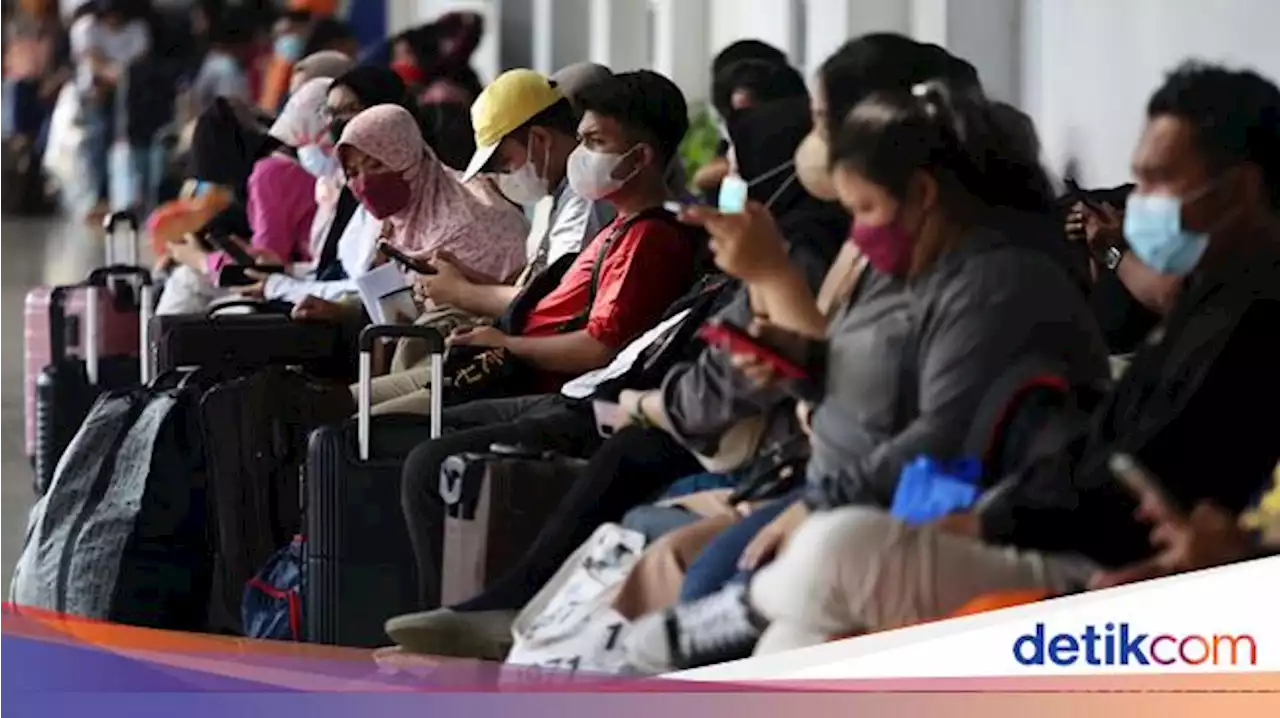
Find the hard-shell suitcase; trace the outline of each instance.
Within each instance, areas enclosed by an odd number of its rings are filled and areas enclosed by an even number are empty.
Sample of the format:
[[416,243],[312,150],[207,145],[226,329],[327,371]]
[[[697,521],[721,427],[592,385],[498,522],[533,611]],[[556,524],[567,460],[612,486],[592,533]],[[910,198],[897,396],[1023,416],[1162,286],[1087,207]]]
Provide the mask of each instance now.
[[[274,365],[303,367],[312,375],[348,379],[350,358],[341,325],[335,323],[294,320],[284,311],[273,305],[247,301],[218,304],[205,313],[159,316],[152,318],[150,352],[157,371],[162,372],[177,368],[216,364],[251,369]],[[226,313],[241,306],[251,309],[249,313]]]
[[105,390],[123,388],[149,380],[148,368],[140,361],[141,349],[146,340],[146,326],[154,301],[150,271],[137,266],[113,264],[92,271],[85,282],[68,287],[38,288],[27,295],[26,320],[26,358],[26,448],[36,475],[36,494],[44,493],[61,455],[95,400]]
[[267,367],[215,385],[200,400],[200,419],[205,441],[214,556],[213,595],[210,602],[210,631],[240,634],[242,630],[240,608],[244,585],[281,546],[301,530],[299,475],[305,460],[308,436],[314,429],[349,418],[355,407],[347,385],[320,381],[299,371],[283,367]]
[[452,605],[476,597],[492,581],[517,563],[534,541],[575,480],[585,472],[588,461],[546,452],[533,452],[514,447],[494,446],[490,452],[461,454],[447,458],[440,470],[440,494],[445,507],[442,571],[440,579],[442,605]]
[[[420,609],[416,565],[400,503],[401,466],[406,455],[420,442],[440,436],[443,337],[431,327],[382,325],[367,328],[360,337],[359,406],[356,421],[319,429],[311,435],[304,478],[305,571],[303,581],[303,611],[307,641],[337,645],[375,647],[389,643],[383,628],[386,619]],[[376,339],[403,337],[424,339],[431,354],[431,417],[381,416],[374,425],[370,415],[371,350]]]

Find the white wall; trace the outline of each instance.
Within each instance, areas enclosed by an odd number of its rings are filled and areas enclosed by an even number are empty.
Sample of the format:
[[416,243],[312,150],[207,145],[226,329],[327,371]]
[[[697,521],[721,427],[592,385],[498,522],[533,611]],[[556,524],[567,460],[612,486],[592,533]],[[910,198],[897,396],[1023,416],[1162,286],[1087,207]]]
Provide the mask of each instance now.
[[1275,34],[1280,25],[1280,3],[1276,0],[1024,0],[1024,35],[1021,103],[1036,121],[1051,167],[1059,172],[1072,152],[1079,159],[1085,186],[1110,186],[1128,181],[1130,156],[1141,129],[1146,102],[1166,72],[1188,56],[1253,68],[1272,79],[1280,78],[1280,43]]

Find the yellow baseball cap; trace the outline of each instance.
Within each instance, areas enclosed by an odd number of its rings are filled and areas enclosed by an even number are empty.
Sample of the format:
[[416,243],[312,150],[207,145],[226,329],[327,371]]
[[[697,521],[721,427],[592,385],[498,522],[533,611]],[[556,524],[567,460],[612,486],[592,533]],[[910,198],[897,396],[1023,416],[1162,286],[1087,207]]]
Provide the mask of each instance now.
[[563,95],[546,76],[530,69],[513,69],[502,74],[483,90],[471,107],[471,117],[475,135],[476,150],[463,176],[464,183],[484,169],[504,137],[562,99]]

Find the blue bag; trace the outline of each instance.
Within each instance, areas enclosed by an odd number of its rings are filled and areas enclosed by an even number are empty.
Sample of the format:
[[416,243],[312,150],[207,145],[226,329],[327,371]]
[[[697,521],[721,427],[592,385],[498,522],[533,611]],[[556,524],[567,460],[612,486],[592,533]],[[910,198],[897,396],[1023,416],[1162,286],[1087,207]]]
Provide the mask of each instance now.
[[975,504],[981,492],[980,483],[982,475],[982,463],[972,459],[944,462],[925,457],[919,457],[903,468],[891,507],[891,515],[911,524],[922,524],[956,512],[967,510]]
[[302,641],[302,605],[301,596],[304,558],[303,551],[304,538],[298,534],[289,545],[273,554],[261,571],[246,583],[242,601],[242,621],[245,635],[251,638]]

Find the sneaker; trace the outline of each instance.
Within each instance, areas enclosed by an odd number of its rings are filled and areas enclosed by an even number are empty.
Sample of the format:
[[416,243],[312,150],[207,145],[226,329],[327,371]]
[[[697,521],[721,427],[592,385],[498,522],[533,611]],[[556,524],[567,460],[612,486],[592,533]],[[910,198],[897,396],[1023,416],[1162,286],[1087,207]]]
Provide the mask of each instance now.
[[632,627],[624,646],[630,666],[637,672],[651,675],[699,667],[748,657],[765,629],[764,621],[748,607],[746,585],[734,583],[718,593],[641,618]]
[[461,612],[446,608],[400,616],[388,620],[384,626],[388,636],[408,652],[421,654],[503,661],[512,646],[511,628],[517,613],[512,611]]

